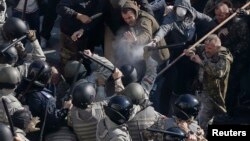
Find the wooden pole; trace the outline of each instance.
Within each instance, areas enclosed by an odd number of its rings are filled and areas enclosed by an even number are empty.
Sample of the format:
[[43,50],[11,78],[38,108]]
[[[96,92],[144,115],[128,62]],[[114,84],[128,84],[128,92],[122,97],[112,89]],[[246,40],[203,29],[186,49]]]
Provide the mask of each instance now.
[[[191,49],[195,47],[205,40],[209,35],[213,33],[220,28],[229,21],[237,15],[237,12],[235,12],[226,19],[214,28],[200,39],[194,44],[190,47],[187,49]],[[184,52],[180,55],[167,66],[163,69],[157,74],[157,77],[164,73],[167,70],[180,59],[186,54]],[[239,9],[244,9],[250,5],[250,2],[247,3]]]

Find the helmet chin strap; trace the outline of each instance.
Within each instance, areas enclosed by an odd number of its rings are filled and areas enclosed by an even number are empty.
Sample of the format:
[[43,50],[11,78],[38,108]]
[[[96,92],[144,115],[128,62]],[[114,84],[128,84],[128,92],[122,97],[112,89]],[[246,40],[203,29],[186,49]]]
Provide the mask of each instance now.
[[[183,114],[189,119],[191,119],[191,117],[182,110],[179,108],[178,107],[178,112],[182,113]],[[174,117],[179,118],[177,119],[181,119],[175,115]],[[181,120],[183,120],[182,118]]]

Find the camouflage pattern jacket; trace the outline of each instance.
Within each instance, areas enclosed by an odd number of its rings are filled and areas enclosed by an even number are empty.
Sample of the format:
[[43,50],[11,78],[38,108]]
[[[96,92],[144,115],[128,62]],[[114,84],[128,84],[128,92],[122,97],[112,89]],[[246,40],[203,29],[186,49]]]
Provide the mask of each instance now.
[[192,49],[193,53],[195,53],[199,55],[203,62],[202,63],[199,70],[199,80],[202,84],[203,88],[202,93],[204,94],[214,102],[214,105],[224,109],[222,110],[226,111],[225,108],[225,99],[228,82],[229,73],[230,69],[230,66],[233,61],[233,58],[229,50],[224,47],[221,47],[217,55],[211,56],[213,57],[208,58],[205,52],[205,47],[206,46],[202,45]]
[[[177,121],[179,120],[175,118],[170,118],[163,116],[162,116],[158,118],[159,119],[155,122],[156,123],[149,128],[151,128],[155,129],[166,130],[172,127],[178,127],[182,129],[182,127],[179,127],[178,124],[181,121]],[[198,125],[197,121],[193,120],[192,119],[189,123],[188,121],[188,126],[189,132],[191,132],[195,134],[197,138],[197,141],[206,141],[205,137],[204,136],[204,132],[202,128]],[[164,139],[164,135],[161,133],[145,131],[144,134],[144,136],[148,139],[150,139],[156,141],[163,141]],[[183,129],[184,131],[186,130],[184,129]],[[187,132],[186,134],[188,134]]]

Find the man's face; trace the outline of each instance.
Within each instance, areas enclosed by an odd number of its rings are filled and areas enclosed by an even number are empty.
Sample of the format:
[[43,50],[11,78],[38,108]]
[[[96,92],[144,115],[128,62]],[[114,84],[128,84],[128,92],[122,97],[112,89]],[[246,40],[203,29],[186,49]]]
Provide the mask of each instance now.
[[125,13],[122,12],[122,16],[125,22],[130,26],[134,26],[136,22],[136,18],[134,12],[131,10],[130,10]]
[[210,41],[205,41],[205,52],[207,56],[207,57],[211,57],[217,54],[219,49],[219,47],[214,44],[216,43],[212,40]]
[[216,10],[215,8],[215,16],[216,20],[220,23],[226,19],[228,16],[229,18],[230,12],[228,6],[226,4],[222,4],[224,5],[220,5]]

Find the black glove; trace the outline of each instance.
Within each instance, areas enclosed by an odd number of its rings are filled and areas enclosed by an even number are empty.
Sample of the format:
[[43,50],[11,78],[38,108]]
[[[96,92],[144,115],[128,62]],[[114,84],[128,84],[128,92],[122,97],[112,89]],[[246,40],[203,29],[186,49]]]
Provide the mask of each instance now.
[[28,30],[27,36],[30,41],[32,42],[36,40],[37,39],[36,36],[36,31],[34,30]]

